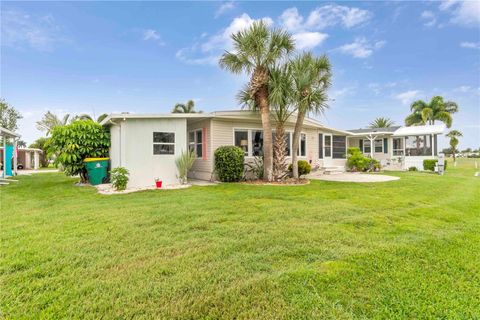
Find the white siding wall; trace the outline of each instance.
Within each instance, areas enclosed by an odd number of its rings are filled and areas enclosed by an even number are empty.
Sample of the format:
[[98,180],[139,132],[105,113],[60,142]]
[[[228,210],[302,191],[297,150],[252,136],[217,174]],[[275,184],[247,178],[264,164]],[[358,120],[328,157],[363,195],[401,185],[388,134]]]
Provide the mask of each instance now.
[[[112,168],[120,164],[125,167],[130,171],[130,179],[127,187],[143,187],[150,186],[155,184],[155,178],[161,179],[165,185],[178,183],[175,160],[182,152],[186,150],[187,141],[186,130],[186,119],[128,119],[120,122],[121,132],[113,129],[111,153],[112,161]],[[153,155],[153,132],[175,132],[175,155]],[[121,153],[119,161],[115,153]],[[118,136],[122,137],[118,140],[113,140]]]
[[110,135],[111,143],[109,152],[110,164],[112,168],[114,168],[120,166],[121,157],[120,152],[121,148],[120,143],[121,143],[120,136],[120,128],[121,124],[110,125]]

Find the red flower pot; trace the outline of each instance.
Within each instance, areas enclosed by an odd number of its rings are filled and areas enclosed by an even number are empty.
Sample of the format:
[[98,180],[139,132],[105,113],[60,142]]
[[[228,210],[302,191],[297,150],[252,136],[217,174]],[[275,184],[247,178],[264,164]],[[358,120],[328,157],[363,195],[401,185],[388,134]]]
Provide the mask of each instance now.
[[156,181],[156,186],[157,188],[161,188],[162,186],[162,181]]

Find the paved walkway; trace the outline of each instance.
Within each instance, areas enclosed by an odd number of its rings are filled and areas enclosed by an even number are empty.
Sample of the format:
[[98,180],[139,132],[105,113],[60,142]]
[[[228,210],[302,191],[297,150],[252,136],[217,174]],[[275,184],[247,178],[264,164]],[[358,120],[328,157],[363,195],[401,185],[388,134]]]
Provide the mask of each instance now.
[[401,178],[397,177],[379,174],[354,173],[344,173],[327,175],[319,173],[312,173],[312,174],[305,176],[309,179],[322,180],[326,181],[349,182],[367,183],[378,182],[382,182],[398,180]]
[[[35,170],[27,169],[23,169],[21,170],[17,170],[18,175],[29,175],[39,173],[47,173],[58,172],[58,169],[49,169]],[[3,172],[4,171],[0,170],[0,176],[2,176]]]

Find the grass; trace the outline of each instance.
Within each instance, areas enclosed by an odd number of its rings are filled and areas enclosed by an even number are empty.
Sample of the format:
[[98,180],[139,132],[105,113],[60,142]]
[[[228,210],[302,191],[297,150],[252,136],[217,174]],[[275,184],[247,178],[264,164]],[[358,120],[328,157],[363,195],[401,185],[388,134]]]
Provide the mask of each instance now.
[[462,160],[457,167],[450,166],[445,176],[416,172],[392,173],[402,178],[397,181],[373,184],[361,184],[314,181],[309,185],[288,187],[233,184],[165,191],[148,191],[124,195],[104,196],[97,194],[93,188],[73,186],[76,180],[56,173],[17,177],[20,181],[0,188],[1,221],[0,308],[6,319],[50,318],[55,319],[153,319],[310,319],[333,318],[339,319],[378,318],[387,319],[423,318],[480,319],[480,178],[474,176],[473,160]]

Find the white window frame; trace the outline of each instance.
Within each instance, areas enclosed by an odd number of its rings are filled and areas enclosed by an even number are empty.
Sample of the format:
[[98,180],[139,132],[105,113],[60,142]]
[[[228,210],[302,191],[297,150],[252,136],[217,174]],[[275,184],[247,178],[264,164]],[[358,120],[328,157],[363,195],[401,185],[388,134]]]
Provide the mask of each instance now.
[[371,145],[371,140],[367,139],[361,139],[363,140],[363,144],[362,151],[364,154],[370,154],[371,152],[372,151],[365,151],[366,143],[367,141],[370,146],[370,150],[371,150],[372,146]]
[[[323,135],[323,146],[322,144],[323,152],[323,158],[321,159],[328,159],[326,160],[333,159],[333,134],[329,133],[322,133]],[[330,147],[329,145],[330,152],[330,156],[326,156],[325,153],[325,139],[328,135],[330,138]]]
[[[383,153],[384,151],[384,143],[383,138],[379,138],[381,139],[375,139],[373,145],[373,149],[374,153]],[[382,142],[381,143],[381,151],[377,152],[376,149],[375,143],[378,141]]]
[[[305,132],[301,132],[299,137],[298,150],[297,154],[298,158],[305,158],[307,157],[308,139],[307,134]],[[303,157],[301,154],[301,139],[302,135],[305,135],[305,154]]]
[[[203,158],[204,154],[203,156],[203,131],[204,130],[200,129],[189,130],[189,134],[188,138],[189,140],[188,144],[189,148],[190,151],[190,147],[193,146],[193,149],[192,149],[195,153],[197,159],[199,159]],[[198,146],[199,144],[202,151],[202,156],[198,156],[197,152]],[[202,141],[197,141],[197,132],[200,132],[202,136]],[[193,133],[194,135],[194,142],[190,141],[190,133]]]
[[[247,153],[244,158],[254,158],[256,157],[252,155],[253,151],[252,138],[252,132],[255,131],[262,131],[263,133],[263,128],[250,128],[238,127],[234,127],[232,131],[232,145],[235,146],[235,132],[238,131],[242,131],[247,132],[248,142],[247,149]],[[290,150],[290,156],[286,156],[287,159],[292,157],[293,153],[293,131],[289,130],[287,130],[284,132],[290,136],[289,148]],[[306,153],[307,155],[308,142],[307,135],[306,138]],[[300,150],[300,145],[301,137],[299,137],[299,148]],[[276,130],[272,130],[272,134],[274,134]],[[305,158],[307,157],[297,156],[300,158]],[[306,134],[305,132],[301,132],[301,134]],[[272,138],[272,143],[273,141],[273,136]]]
[[162,133],[173,134],[174,140],[174,142],[173,143],[169,142],[154,142],[153,140],[153,146],[156,145],[173,145],[173,154],[155,154],[154,151],[153,153],[154,149],[153,147],[152,154],[155,156],[170,156],[175,155],[175,144],[176,136],[175,132],[165,131],[152,131],[152,141],[154,138],[154,133]]
[[[405,138],[403,137],[393,137],[392,140],[392,156],[404,156],[405,154]],[[395,149],[393,148],[395,139],[397,139],[401,141],[402,148],[400,149]],[[401,151],[400,154],[395,154],[396,151]]]

